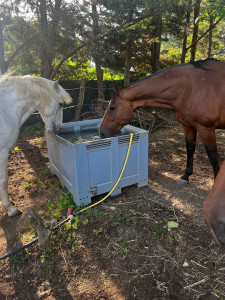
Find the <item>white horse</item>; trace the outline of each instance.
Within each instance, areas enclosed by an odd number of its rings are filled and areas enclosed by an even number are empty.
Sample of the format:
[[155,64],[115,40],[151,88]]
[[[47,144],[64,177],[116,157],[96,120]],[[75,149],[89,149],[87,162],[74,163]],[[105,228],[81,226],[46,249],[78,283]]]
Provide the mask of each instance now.
[[5,75],[0,78],[0,199],[2,202],[3,209],[7,211],[9,216],[13,216],[21,212],[10,202],[8,195],[8,179],[7,168],[9,151],[14,147],[18,137],[20,128],[30,115],[37,110],[39,111],[45,124],[47,131],[56,133],[59,131],[62,121],[62,107],[64,103],[68,104],[71,102],[71,98],[67,92],[59,85],[57,81],[54,82],[44,78],[32,76],[13,76]]

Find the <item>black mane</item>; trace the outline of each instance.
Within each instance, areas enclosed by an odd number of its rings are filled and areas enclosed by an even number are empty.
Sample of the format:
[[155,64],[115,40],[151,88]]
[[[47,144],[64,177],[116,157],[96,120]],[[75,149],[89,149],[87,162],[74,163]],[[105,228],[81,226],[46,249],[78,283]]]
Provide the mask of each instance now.
[[208,62],[212,61],[216,61],[219,62],[219,60],[212,58],[208,58],[204,60],[192,61],[189,63],[191,64],[195,67],[198,68],[208,71],[208,70],[205,66]]

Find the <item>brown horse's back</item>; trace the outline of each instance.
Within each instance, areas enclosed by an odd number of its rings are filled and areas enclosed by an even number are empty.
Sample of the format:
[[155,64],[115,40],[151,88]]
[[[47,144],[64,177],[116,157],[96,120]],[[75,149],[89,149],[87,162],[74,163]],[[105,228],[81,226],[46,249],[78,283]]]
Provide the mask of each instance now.
[[[185,64],[182,72],[180,71],[179,67],[174,69],[175,73],[183,73],[183,78],[179,78],[179,82],[174,80],[173,86],[177,86],[177,90],[179,90],[179,94],[173,105],[177,115],[178,121],[184,125],[192,127],[198,131],[200,126],[213,129],[220,128],[225,128],[225,63],[218,61],[211,60],[203,62],[202,64]],[[182,92],[178,89],[182,86]]]
[[217,176],[215,180],[215,182],[204,204],[204,212],[207,223],[212,230],[215,235],[220,242],[225,245],[225,161],[224,161]]

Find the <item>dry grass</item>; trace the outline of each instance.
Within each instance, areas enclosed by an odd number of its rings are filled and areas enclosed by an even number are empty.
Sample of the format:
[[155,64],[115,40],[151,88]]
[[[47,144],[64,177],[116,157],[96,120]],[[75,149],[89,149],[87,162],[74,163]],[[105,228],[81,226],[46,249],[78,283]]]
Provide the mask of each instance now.
[[[197,143],[195,170],[189,185],[183,187],[177,186],[176,181],[182,173],[186,159],[183,134],[179,125],[174,126],[174,118],[162,115],[167,121],[164,129],[152,130],[149,139],[149,186],[139,189],[134,186],[125,188],[120,196],[112,197],[90,212],[79,215],[79,229],[65,228],[54,234],[51,243],[51,252],[46,252],[43,262],[43,255],[36,245],[19,255],[16,260],[11,258],[0,262],[0,299],[78,299],[113,299],[117,300],[148,299],[205,299],[225,299],[225,261],[224,248],[214,241],[204,221],[202,205],[208,194],[208,190],[213,181],[212,171],[201,143]],[[46,172],[48,165],[46,142],[30,139],[24,134],[18,145],[20,150],[10,156],[9,166],[10,176],[10,195],[19,205],[23,211],[29,204],[44,215],[47,210],[46,204],[50,199],[55,205],[57,195],[65,192],[57,183],[57,179]],[[0,222],[0,235],[1,251],[9,250],[14,240],[15,232],[24,230],[23,228],[29,225],[25,213],[19,218],[9,220],[1,211]],[[224,134],[221,130],[218,134],[218,143],[222,160],[225,148]],[[178,228],[168,228],[168,221],[174,221],[180,224]],[[22,185],[32,175],[33,180],[25,190]],[[16,243],[21,244],[20,235],[17,235]]]

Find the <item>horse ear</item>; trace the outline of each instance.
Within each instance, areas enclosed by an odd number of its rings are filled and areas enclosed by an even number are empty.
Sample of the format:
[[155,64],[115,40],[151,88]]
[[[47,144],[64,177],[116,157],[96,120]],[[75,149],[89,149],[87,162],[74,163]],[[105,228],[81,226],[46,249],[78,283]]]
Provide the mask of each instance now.
[[120,92],[120,90],[116,83],[113,81],[113,88],[117,96],[119,96]]
[[54,81],[54,86],[55,90],[58,90],[59,86],[59,85],[58,81]]

